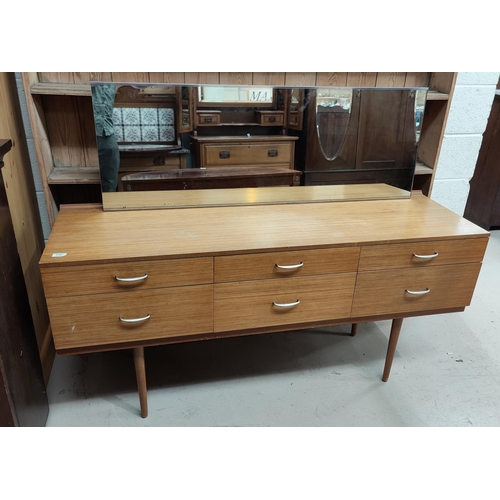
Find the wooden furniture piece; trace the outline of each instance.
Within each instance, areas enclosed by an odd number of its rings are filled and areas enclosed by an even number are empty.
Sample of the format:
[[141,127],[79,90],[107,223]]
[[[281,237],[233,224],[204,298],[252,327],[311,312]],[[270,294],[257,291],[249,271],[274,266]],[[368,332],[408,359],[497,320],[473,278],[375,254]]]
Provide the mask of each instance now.
[[55,353],[39,267],[39,261],[45,244],[40,216],[43,211],[43,196],[37,197],[36,188],[33,178],[33,172],[29,154],[28,139],[30,135],[25,132],[15,73],[0,73],[0,137],[9,138],[12,142],[12,150],[5,156],[1,174],[6,180],[5,187],[19,256],[25,282],[43,370],[45,383],[48,383]]
[[[494,99],[487,126],[483,135],[483,139],[473,176],[470,182],[470,190],[464,213],[464,217],[486,229],[500,226],[500,90],[497,89]],[[500,81],[498,87],[500,89]]]
[[[48,404],[40,357],[24,278],[14,233],[11,215],[7,199],[3,176],[0,173],[0,427],[15,426],[45,426],[48,414]],[[12,144],[11,140],[0,140],[0,170],[3,165],[3,157],[11,148]]]
[[237,167],[242,168],[269,167],[294,168],[294,152],[296,137],[275,135],[277,136],[217,136],[213,137],[201,136],[192,136],[191,139],[196,153],[197,165],[202,168],[223,167]]
[[184,190],[201,189],[249,188],[276,186],[287,186],[300,185],[300,171],[296,171],[289,168],[275,167],[253,167],[249,169],[242,169],[238,167],[214,167],[207,169],[194,168],[159,172],[146,172],[127,175],[121,178],[124,191]]
[[[412,188],[428,195],[431,190],[457,74],[436,72],[356,73],[323,72],[313,73],[282,72],[274,73],[217,73],[84,73],[78,72],[56,73],[41,72],[37,73],[21,73],[41,177],[51,226],[55,221],[60,203],[101,202],[98,162],[93,124],[90,85],[90,81],[136,82],[197,85],[201,84],[289,86],[291,93],[301,91],[292,87],[330,86],[349,87],[429,87],[425,116],[418,151],[418,162]],[[184,132],[191,131],[196,117],[191,116],[193,111],[193,95],[188,93],[179,102]],[[288,128],[301,128],[302,114],[299,109],[290,108],[288,116],[284,118]]]
[[[383,375],[384,382],[388,378],[403,317],[462,311],[470,303],[490,234],[422,195],[415,195],[409,199],[284,204],[187,208],[163,210],[104,212],[101,206],[69,206],[61,209],[40,263],[57,353],[63,355],[133,348],[143,418],[147,415],[146,382],[144,352],[145,346],[389,319],[394,320]],[[277,194],[285,188],[259,190]],[[317,188],[305,188],[309,196]]]
[[[309,104],[305,110],[305,119],[308,125],[301,134],[298,149],[303,152],[304,177],[304,185],[318,185],[363,183],[387,183],[408,191],[412,189],[417,148],[415,118],[417,91],[413,89],[386,89],[382,92],[377,89],[353,89],[350,112],[338,106],[324,105],[326,97],[317,97],[317,92],[310,92]],[[420,91],[419,97],[424,104],[424,91]],[[331,137],[339,137],[337,142],[330,140]]]

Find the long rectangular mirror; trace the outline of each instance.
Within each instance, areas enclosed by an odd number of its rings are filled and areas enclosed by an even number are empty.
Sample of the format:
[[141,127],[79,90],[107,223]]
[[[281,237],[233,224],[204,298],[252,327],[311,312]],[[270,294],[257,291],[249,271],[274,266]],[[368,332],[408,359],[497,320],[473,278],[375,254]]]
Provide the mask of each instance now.
[[313,202],[375,198],[404,198],[410,196],[426,99],[427,88],[375,88],[210,86],[91,82],[94,117],[98,148],[104,209],[109,210],[265,203]]

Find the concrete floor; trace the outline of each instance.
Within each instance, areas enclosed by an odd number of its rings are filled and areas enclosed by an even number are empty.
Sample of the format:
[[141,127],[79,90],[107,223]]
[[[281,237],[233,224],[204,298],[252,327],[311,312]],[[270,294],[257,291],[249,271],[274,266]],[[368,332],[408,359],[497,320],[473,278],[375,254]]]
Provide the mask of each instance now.
[[389,382],[383,383],[381,379],[390,327],[390,321],[360,324],[356,338],[349,337],[349,325],[338,327],[147,348],[145,352],[148,383],[149,416],[145,420],[140,417],[132,354],[128,351],[56,358],[48,389],[50,409],[47,426],[56,427],[126,426],[189,427],[247,426],[354,427],[437,427],[500,426],[500,254],[500,231],[493,231],[472,303],[463,313],[405,319]]

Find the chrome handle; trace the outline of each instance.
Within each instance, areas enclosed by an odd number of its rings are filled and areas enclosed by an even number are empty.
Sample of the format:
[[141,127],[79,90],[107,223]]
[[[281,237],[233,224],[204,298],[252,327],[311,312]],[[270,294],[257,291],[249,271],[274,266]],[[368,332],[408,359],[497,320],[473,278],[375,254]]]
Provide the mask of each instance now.
[[421,255],[413,253],[413,256],[417,258],[424,259],[431,259],[435,258],[439,255],[438,252],[434,252],[434,254],[428,255]]
[[121,316],[119,316],[119,320],[122,322],[127,323],[136,323],[148,320],[151,316],[149,313],[147,316],[140,318],[124,318]]
[[300,304],[300,300],[299,299],[295,302],[291,303],[277,303],[273,301],[272,304],[277,307],[286,308],[294,307]]
[[291,265],[287,265],[283,266],[276,263],[275,266],[280,269],[296,269],[301,267],[305,264],[302,262],[298,263],[300,264]]
[[411,291],[406,289],[405,292],[412,295],[424,295],[430,292],[430,289],[428,288],[424,289],[426,290],[418,291]]
[[147,278],[148,276],[147,272],[146,274],[142,275],[144,276],[129,278],[121,278],[117,276],[115,276],[115,278],[117,281],[124,282],[135,282],[143,280]]

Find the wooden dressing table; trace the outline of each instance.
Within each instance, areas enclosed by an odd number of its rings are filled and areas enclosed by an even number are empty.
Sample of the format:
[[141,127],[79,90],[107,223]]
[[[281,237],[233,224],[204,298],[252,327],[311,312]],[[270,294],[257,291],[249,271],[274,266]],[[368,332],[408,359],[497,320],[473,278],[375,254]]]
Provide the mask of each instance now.
[[[381,320],[393,320],[382,380],[387,381],[404,317],[462,311],[470,304],[489,237],[489,233],[422,195],[414,195],[409,199],[403,199],[207,207],[105,212],[100,205],[62,207],[40,262],[56,350],[61,355],[133,348],[142,416],[148,416],[144,347],[163,344]],[[246,190],[246,199],[252,199],[252,190]],[[292,188],[260,188],[267,190]]]

